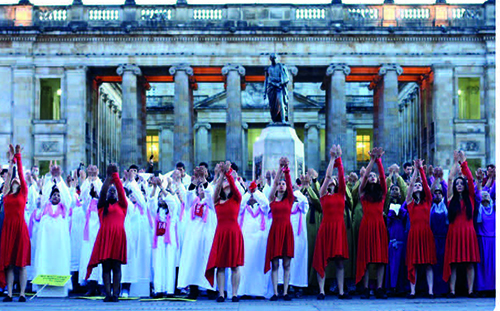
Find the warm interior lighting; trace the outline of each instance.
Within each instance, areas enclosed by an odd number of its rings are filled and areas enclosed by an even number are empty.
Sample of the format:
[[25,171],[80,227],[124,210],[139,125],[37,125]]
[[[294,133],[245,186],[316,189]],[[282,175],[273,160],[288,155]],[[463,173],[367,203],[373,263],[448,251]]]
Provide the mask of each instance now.
[[60,89],[57,90],[57,95],[60,96],[62,95],[62,90]]

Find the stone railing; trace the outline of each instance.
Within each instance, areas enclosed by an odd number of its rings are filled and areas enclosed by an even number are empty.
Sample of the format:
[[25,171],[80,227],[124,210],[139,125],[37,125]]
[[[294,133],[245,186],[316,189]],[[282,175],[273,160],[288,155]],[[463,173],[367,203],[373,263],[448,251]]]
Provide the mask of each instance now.
[[481,5],[451,5],[445,4],[423,5],[355,5],[341,4],[319,5],[265,4],[253,5],[237,4],[217,5],[130,5],[84,6],[80,5],[64,6],[0,5],[0,27],[71,27],[75,25],[83,29],[124,27],[128,31],[144,28],[155,30],[183,29],[235,31],[242,30],[274,30],[289,31],[311,29],[325,30],[332,29],[339,31],[346,29],[369,27],[378,27],[431,28],[440,26],[478,28],[495,27],[495,6],[493,0]]

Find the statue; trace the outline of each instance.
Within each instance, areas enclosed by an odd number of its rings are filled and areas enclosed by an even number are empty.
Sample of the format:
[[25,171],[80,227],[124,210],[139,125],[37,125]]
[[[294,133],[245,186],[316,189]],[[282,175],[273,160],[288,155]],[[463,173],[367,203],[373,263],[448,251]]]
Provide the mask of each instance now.
[[271,66],[267,67],[265,73],[265,81],[264,90],[265,88],[264,100],[269,99],[269,103],[272,121],[275,123],[288,123],[288,98],[287,85],[289,81],[288,73],[285,65],[276,62],[276,56],[274,53],[270,55]]

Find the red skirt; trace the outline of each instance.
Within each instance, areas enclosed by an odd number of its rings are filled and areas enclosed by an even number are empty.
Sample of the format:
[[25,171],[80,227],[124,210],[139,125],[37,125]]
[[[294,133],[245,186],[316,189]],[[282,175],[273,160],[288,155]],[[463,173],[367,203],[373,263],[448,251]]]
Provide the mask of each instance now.
[[293,228],[290,221],[282,221],[284,222],[273,221],[269,232],[266,251],[266,259],[265,264],[264,273],[267,273],[271,268],[270,264],[273,259],[279,257],[277,258],[287,257],[294,258],[294,239]]
[[443,281],[448,282],[451,272],[450,264],[455,263],[475,263],[480,262],[479,246],[478,245],[477,236],[471,220],[466,222],[459,222],[458,219],[459,215],[455,221],[456,222],[450,224],[446,240],[443,271]]
[[348,242],[346,230],[344,221],[328,222],[323,221],[321,224],[317,234],[313,258],[313,267],[319,274],[323,278],[325,275],[325,269],[328,264],[328,260],[334,258],[340,258],[345,259],[349,258]]
[[90,260],[88,264],[86,279],[90,277],[93,269],[99,264],[108,259],[117,260],[123,264],[127,264],[127,243],[125,230],[123,226],[108,226],[102,225],[99,230],[95,242]]
[[233,268],[244,265],[244,242],[241,230],[237,222],[234,223],[236,225],[220,227],[222,226],[217,226],[214,238],[206,269],[205,276],[211,285],[214,286],[214,276],[215,268]]
[[24,218],[17,218],[5,217],[1,233],[0,252],[0,287],[3,288],[6,286],[5,279],[5,269],[10,266],[21,267],[25,267],[31,265],[31,247],[28,229]]
[[415,265],[420,264],[429,264],[433,265],[437,263],[435,241],[430,225],[416,225],[411,227],[409,233],[407,243],[406,262],[408,269],[408,279],[411,283],[415,284]]
[[361,222],[359,231],[357,255],[356,268],[356,283],[360,282],[365,273],[367,264],[372,263],[381,263],[388,264],[388,236],[386,227],[382,216],[376,218],[368,219],[368,217],[364,216]]

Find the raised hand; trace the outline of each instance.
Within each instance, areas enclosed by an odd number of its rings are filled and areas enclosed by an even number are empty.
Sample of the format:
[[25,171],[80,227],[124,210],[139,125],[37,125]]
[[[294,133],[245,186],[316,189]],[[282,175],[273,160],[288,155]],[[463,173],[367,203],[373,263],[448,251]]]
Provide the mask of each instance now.
[[461,150],[459,151],[458,152],[458,160],[461,164],[462,163],[466,161],[466,157],[464,152]]
[[288,167],[289,163],[289,161],[287,157],[281,157],[279,161],[280,168],[283,168]]
[[482,181],[484,177],[484,171],[480,168],[478,168],[475,173],[476,174],[476,178],[478,181]]
[[453,157],[454,161],[454,163],[458,163],[459,159],[458,151],[454,151]]
[[414,164],[416,169],[418,169],[422,168],[423,162],[424,161],[420,159],[416,159],[415,161],[414,159]]
[[330,149],[329,153],[331,158],[335,159],[337,156],[336,157],[337,151],[337,146],[335,145],[333,145]]
[[360,170],[360,178],[363,178],[366,172],[366,168],[363,166]]
[[319,175],[317,171],[316,172],[313,168],[309,168],[307,173],[311,178],[312,179],[317,179]]

